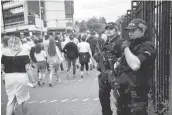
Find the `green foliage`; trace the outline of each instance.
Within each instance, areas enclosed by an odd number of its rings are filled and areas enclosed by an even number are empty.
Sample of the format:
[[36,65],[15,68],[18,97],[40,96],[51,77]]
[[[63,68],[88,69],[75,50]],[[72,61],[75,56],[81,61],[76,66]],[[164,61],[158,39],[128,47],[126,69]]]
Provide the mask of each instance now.
[[80,22],[79,25],[79,31],[82,32],[86,32],[87,30],[87,25],[85,21],[86,20],[84,20]]
[[104,17],[100,17],[98,20],[96,17],[93,17],[87,21],[83,20],[80,22],[76,21],[75,24],[75,26],[79,26],[79,31],[82,32],[86,32],[87,30],[91,31],[95,31],[98,32],[103,31],[106,24],[106,19]]
[[106,19],[103,17],[101,17],[98,19],[94,17],[90,19],[87,21],[87,26],[90,31],[94,31],[98,32],[103,31],[106,24]]
[[120,15],[122,16],[119,16],[115,23],[116,23],[119,28],[121,23],[122,24],[125,18],[125,15]]

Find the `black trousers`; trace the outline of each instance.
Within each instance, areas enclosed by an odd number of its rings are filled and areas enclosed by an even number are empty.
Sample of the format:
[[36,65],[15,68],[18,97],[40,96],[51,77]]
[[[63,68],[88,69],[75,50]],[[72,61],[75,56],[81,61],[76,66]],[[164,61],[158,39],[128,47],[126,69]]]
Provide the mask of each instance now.
[[64,70],[62,62],[60,65],[61,71],[63,71]]
[[76,58],[74,59],[68,59],[70,58],[67,59],[68,65],[68,70],[66,71],[70,71],[71,65],[72,63],[73,67],[73,75],[75,75],[76,71]]
[[128,86],[124,85],[120,85],[119,91],[118,89],[120,95],[117,99],[117,105],[116,103],[117,109],[117,115],[148,115],[146,107],[147,107],[147,95],[148,94],[144,93],[144,90],[140,91],[141,93],[141,94],[139,97],[138,94],[137,95],[136,91],[130,90],[127,89]]
[[88,71],[89,67],[88,63],[83,64],[81,64],[81,66],[80,70],[83,71],[84,70],[84,66],[85,64],[86,71]]
[[105,80],[105,79],[101,77],[101,73],[98,77],[99,85],[99,98],[102,108],[102,115],[112,115],[112,111],[110,105],[110,95],[111,87],[109,83],[108,84],[108,80]]

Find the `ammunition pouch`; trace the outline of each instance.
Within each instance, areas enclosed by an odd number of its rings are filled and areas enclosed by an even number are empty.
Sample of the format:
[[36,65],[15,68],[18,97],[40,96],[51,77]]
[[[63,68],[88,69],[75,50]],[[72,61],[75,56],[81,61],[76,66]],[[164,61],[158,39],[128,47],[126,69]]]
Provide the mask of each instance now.
[[100,61],[101,55],[100,53],[95,53],[93,56],[96,62],[98,63]]
[[105,88],[107,84],[108,80],[107,82],[108,76],[107,72],[101,72],[98,76],[99,88]]
[[106,67],[108,67],[108,61],[104,60],[103,59],[101,64],[100,62],[98,63],[97,64],[97,71],[102,72],[101,70],[102,68],[106,68],[107,69]]
[[132,90],[130,91],[131,93],[131,102],[132,103],[128,104],[128,108],[129,107],[132,114],[133,115],[146,115],[146,111],[147,113],[146,108],[146,101],[145,103],[142,99],[141,101],[140,98],[137,94],[136,91]]
[[135,102],[133,103],[128,105],[129,109],[130,107],[131,115],[146,115],[146,106],[145,102]]
[[108,75],[107,71],[103,71],[105,72],[101,72],[98,76],[99,78],[105,81],[109,80],[108,79]]
[[123,73],[118,77],[115,79],[114,80],[115,83],[124,84],[128,84],[128,86],[132,88],[136,87],[136,85],[130,77],[124,72],[125,73]]

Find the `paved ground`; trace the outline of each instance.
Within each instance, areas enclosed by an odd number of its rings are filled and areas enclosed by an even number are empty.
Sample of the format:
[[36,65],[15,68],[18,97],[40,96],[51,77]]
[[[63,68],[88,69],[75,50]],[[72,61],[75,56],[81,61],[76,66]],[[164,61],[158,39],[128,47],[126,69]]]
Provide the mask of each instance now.
[[[60,83],[53,83],[53,87],[49,87],[47,83],[43,87],[30,88],[30,96],[31,98],[26,102],[25,106],[27,113],[27,115],[101,115],[101,108],[100,103],[98,97],[98,87],[97,74],[98,74],[96,70],[91,71],[89,75],[85,75],[85,77],[81,79],[79,70],[77,70],[77,73],[76,78],[71,78],[70,80],[66,80],[66,72],[60,73],[60,78],[61,76],[62,82]],[[1,102],[1,115],[5,115],[5,109],[7,101],[7,99],[3,83],[1,83],[1,95],[2,93]],[[17,106],[16,113],[16,115],[20,115],[21,114],[20,110],[20,106]],[[54,77],[54,81],[56,80]]]

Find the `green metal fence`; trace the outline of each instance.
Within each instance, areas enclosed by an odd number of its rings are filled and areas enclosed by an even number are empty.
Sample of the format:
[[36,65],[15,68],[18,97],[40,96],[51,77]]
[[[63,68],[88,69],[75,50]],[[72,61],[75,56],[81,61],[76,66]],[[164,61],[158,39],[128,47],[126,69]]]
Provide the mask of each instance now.
[[[169,89],[172,88],[172,87],[169,87],[170,69],[170,59],[170,55],[172,43],[172,1],[132,1],[131,4],[131,10],[129,14],[127,10],[126,21],[123,22],[128,24],[130,20],[134,18],[140,18],[144,19],[147,23],[148,27],[148,31],[149,37],[152,42],[155,46],[157,50],[157,57],[155,62],[155,66],[154,75],[151,83],[152,87],[153,96],[154,104],[155,112],[156,110],[159,114],[163,114],[164,110],[166,109],[166,105],[169,99]],[[125,34],[127,33],[122,33]]]

